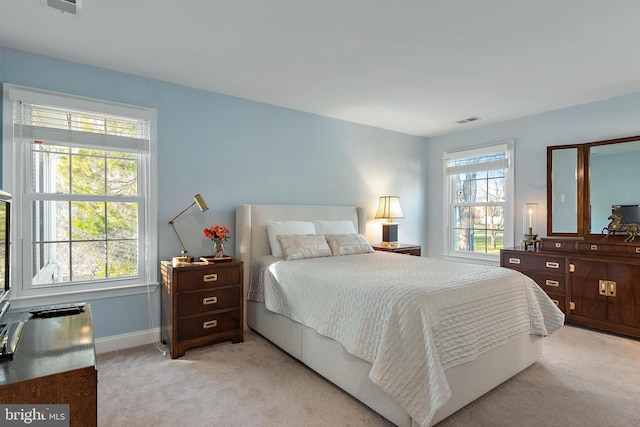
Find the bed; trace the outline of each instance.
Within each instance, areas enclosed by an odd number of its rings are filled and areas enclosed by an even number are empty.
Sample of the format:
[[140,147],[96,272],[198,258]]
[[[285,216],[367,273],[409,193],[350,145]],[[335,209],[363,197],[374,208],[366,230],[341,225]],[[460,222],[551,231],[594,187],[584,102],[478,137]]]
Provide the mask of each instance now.
[[[532,280],[515,271],[496,267],[478,266],[384,252],[348,251],[342,256],[310,256],[288,261],[272,254],[273,221],[283,224],[295,221],[337,224],[351,223],[356,234],[364,235],[366,220],[364,208],[349,206],[241,205],[236,208],[236,256],[245,263],[246,325],[396,425],[401,426],[426,426],[435,424],[534,363],[541,355],[542,339],[563,324],[565,317]],[[338,244],[350,236],[335,236],[330,249],[344,250]],[[428,276],[433,283],[417,285]],[[432,289],[428,295],[421,294],[424,286]],[[371,279],[364,279],[366,270],[373,274]],[[335,283],[344,277],[347,284]],[[471,281],[464,274],[477,278]]]

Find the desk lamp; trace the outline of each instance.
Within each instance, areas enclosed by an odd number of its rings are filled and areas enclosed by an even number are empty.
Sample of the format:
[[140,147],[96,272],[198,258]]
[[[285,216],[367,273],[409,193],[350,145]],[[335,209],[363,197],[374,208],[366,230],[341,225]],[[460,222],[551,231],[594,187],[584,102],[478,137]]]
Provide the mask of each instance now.
[[198,204],[197,205],[201,212],[207,211],[208,207],[206,203],[200,194],[196,194],[194,197],[194,201],[186,208],[179,213],[172,219],[168,223],[172,227],[175,234],[177,238],[181,248],[181,256],[173,257],[173,264],[182,263],[186,263],[191,261],[191,257],[187,256],[187,250],[184,245],[174,225],[174,221],[194,205]]

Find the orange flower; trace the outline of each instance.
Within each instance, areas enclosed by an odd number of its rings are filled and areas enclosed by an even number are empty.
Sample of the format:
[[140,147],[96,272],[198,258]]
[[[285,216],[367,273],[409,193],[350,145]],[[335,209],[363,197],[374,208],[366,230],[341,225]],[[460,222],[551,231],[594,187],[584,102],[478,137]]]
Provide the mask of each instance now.
[[217,243],[220,243],[226,241],[231,231],[229,227],[225,226],[216,225],[205,229],[203,231],[205,237],[210,239]]

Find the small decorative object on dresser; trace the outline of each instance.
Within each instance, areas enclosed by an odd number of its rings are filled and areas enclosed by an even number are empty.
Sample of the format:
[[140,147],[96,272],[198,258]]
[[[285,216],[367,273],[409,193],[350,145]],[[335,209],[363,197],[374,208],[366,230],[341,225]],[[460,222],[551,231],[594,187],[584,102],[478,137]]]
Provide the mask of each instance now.
[[203,229],[204,236],[211,239],[214,243],[214,256],[216,259],[220,259],[224,257],[224,249],[223,242],[225,242],[229,236],[230,232],[230,228],[227,226],[216,225],[211,227]]
[[182,357],[187,349],[212,343],[231,340],[235,344],[243,341],[243,262],[228,260],[228,262],[186,264],[175,268],[170,261],[161,261],[162,282],[161,305],[162,341],[168,345],[172,358]]
[[417,256],[421,256],[421,245],[405,244],[401,244],[399,243],[392,246],[384,245],[379,245],[373,244],[372,248],[377,251],[382,251],[398,253],[412,255]]

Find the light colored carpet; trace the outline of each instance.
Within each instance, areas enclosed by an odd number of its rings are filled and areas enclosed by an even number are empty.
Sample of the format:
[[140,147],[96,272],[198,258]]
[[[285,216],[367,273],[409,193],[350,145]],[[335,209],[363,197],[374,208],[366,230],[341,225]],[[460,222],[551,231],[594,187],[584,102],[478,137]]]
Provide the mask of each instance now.
[[[248,331],[242,344],[223,343],[187,351],[186,356],[175,360],[162,356],[152,345],[98,355],[98,423],[99,427],[118,426],[313,426],[390,426],[388,422],[278,349],[260,336]],[[475,426],[640,426],[640,341],[569,326],[565,326],[544,341],[543,357],[529,368],[440,423],[437,427]]]

